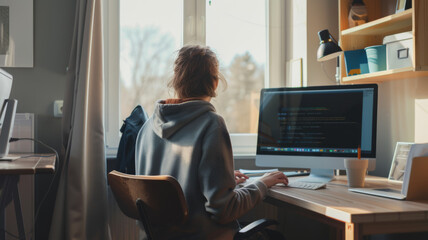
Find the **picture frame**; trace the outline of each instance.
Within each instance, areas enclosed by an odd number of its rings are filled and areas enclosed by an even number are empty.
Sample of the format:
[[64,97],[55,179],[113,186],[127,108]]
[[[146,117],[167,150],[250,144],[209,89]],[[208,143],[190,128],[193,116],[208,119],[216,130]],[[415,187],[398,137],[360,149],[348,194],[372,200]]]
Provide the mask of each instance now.
[[408,158],[409,153],[411,146],[415,143],[407,142],[397,142],[393,158],[391,164],[391,166],[388,178],[389,180],[399,182],[403,182],[405,170]]
[[21,0],[17,1],[13,0],[0,0],[0,67],[34,67],[34,58],[33,54],[34,43],[33,38],[34,34],[33,23],[33,0]]
[[406,10],[411,8],[412,6],[412,0],[397,0],[396,7],[396,13],[402,12]]

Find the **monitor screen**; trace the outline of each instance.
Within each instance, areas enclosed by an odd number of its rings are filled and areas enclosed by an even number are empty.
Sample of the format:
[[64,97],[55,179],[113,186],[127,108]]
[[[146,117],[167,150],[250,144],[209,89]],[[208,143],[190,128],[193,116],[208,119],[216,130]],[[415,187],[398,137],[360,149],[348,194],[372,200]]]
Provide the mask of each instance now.
[[[299,168],[323,168],[344,169],[343,159],[357,156],[358,148],[361,147],[361,157],[372,159],[376,158],[376,130],[377,108],[377,85],[373,84],[359,85],[324,86],[296,88],[279,88],[263,89],[261,93],[258,133],[256,164],[260,166]],[[374,169],[373,165],[369,168]]]
[[4,101],[4,100],[8,99],[11,91],[12,85],[12,76],[8,73],[1,69],[0,68],[0,129],[2,125],[5,115],[6,114],[3,114],[2,110],[5,111],[5,109],[1,109],[3,107]]
[[8,99],[11,91],[13,77],[5,71],[0,68],[0,159],[6,159],[9,149],[9,140],[11,136],[13,128],[17,102],[15,99]]

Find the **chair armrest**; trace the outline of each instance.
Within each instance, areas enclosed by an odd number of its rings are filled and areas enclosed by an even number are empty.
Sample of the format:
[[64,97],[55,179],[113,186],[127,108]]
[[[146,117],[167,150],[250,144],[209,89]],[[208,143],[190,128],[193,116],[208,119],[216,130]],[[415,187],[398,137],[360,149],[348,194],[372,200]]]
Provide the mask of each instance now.
[[259,219],[249,224],[243,228],[238,232],[235,234],[235,238],[233,239],[242,239],[247,238],[255,233],[260,231],[267,227],[268,226],[272,225],[276,225],[279,223],[275,220],[269,219]]

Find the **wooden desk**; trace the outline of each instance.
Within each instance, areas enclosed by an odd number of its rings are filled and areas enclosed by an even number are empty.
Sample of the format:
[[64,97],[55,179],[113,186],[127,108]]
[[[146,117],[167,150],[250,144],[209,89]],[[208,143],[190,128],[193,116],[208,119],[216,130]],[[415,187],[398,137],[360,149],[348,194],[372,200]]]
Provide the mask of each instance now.
[[[292,208],[304,215],[325,223],[329,224],[337,229],[336,238],[350,240],[361,240],[366,235],[395,233],[416,232],[423,232],[428,231],[428,201],[402,201],[356,193],[349,192],[347,186],[346,176],[340,176],[328,184],[326,189],[316,190],[308,190],[291,188],[287,188],[276,186],[269,189],[267,201],[281,207],[285,207]],[[386,178],[374,177],[366,177],[366,187],[389,187],[401,189],[401,185],[397,183],[389,183]]]
[[[5,225],[4,218],[4,211],[9,202],[14,201],[15,211],[19,234],[19,239],[26,239],[20,202],[18,189],[19,175],[24,174],[54,173],[56,157],[54,154],[26,154],[13,161],[0,161],[0,226],[3,230]],[[5,235],[2,230],[0,233],[0,240],[5,239]]]
[[[13,161],[0,161],[0,175],[21,174],[26,174],[47,173],[55,173],[55,158],[56,160],[55,154],[26,154],[17,159]],[[15,156],[12,153],[11,156]]]

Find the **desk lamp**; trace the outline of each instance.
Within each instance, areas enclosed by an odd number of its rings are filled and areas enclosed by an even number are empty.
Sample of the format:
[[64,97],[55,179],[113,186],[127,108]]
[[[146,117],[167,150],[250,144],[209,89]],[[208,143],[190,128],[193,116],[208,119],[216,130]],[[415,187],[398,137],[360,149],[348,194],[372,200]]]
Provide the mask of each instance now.
[[319,37],[320,41],[320,45],[317,52],[317,60],[320,62],[329,60],[337,57],[336,78],[336,82],[338,83],[340,82],[339,69],[339,56],[342,52],[342,50],[335,39],[331,36],[327,28],[318,32]]

